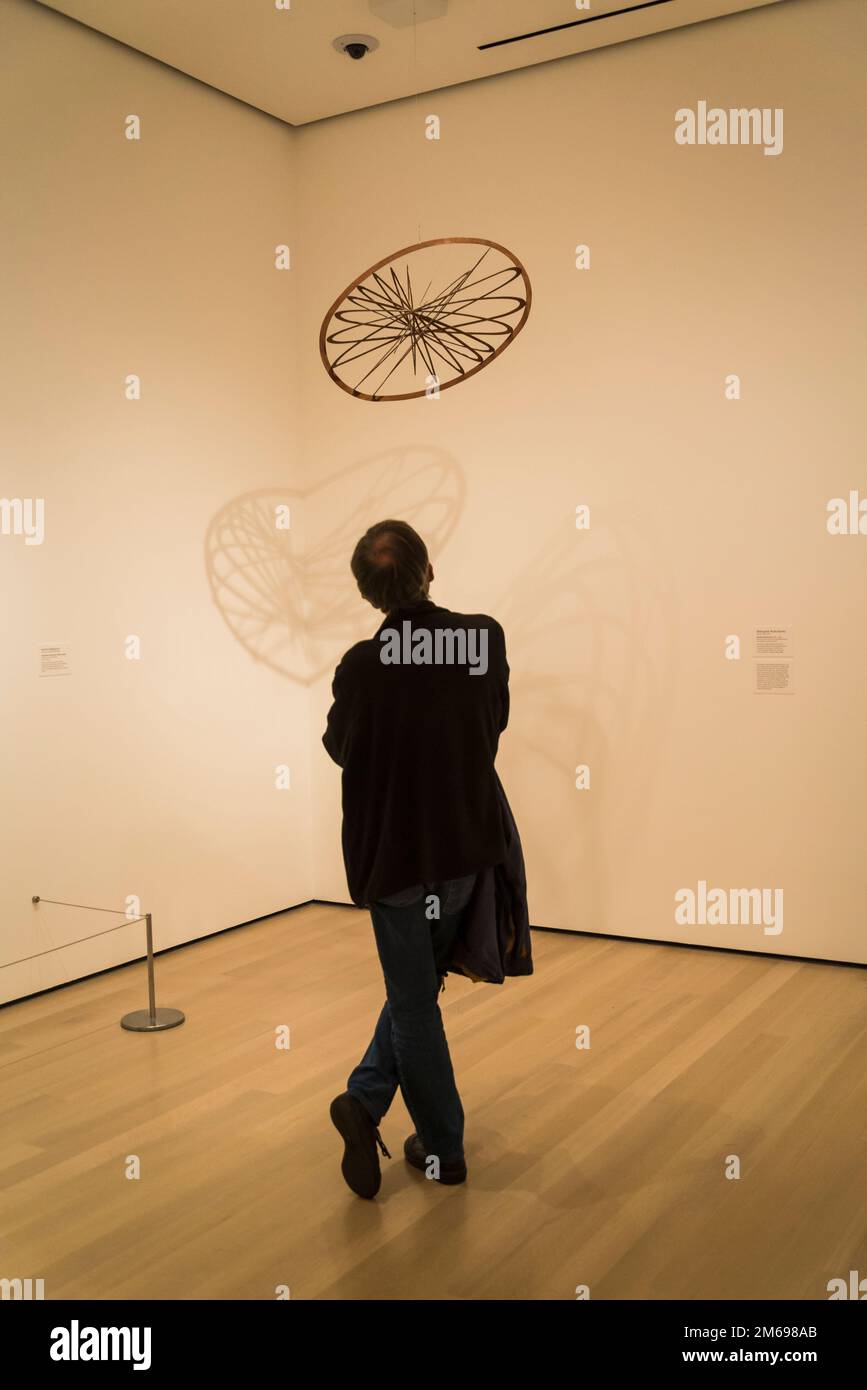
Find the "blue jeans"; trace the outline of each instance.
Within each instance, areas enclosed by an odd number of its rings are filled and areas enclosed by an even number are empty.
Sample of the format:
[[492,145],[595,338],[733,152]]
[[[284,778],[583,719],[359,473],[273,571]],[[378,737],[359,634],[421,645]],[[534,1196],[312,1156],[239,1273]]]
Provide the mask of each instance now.
[[363,1103],[378,1127],[399,1088],[427,1155],[437,1155],[443,1164],[463,1160],[464,1114],[456,1084],[438,1000],[445,965],[464,910],[427,920],[425,897],[408,906],[394,906],[380,901],[369,906],[385,982],[387,999],[364,1057],[348,1078],[347,1089]]

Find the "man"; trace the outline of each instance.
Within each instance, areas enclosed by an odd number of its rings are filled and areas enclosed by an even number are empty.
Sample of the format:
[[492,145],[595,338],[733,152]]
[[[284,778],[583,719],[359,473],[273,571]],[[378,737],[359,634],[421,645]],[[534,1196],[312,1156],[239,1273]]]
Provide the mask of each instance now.
[[437,999],[448,969],[501,983],[504,975],[532,973],[520,842],[493,763],[509,715],[508,668],[502,627],[487,615],[462,615],[437,606],[428,597],[433,571],[424,542],[407,523],[389,519],[371,527],[356,545],[350,565],[363,597],[387,616],[374,637],[352,646],[337,667],[323,744],[342,772],[344,862],[352,902],[369,908],[388,995],[369,1047],[331,1107],[331,1118],[345,1142],[342,1173],[353,1192],[372,1199],[381,1185],[378,1147],[389,1157],[378,1128],[399,1086],[416,1128],[403,1147],[408,1163],[447,1185],[466,1180],[463,1113]]

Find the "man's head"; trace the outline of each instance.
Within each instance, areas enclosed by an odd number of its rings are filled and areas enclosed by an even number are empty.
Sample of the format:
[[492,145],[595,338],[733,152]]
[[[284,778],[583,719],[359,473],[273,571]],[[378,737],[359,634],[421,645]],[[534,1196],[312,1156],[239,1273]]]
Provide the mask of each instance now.
[[386,613],[395,610],[403,604],[427,597],[430,583],[434,577],[425,542],[407,523],[396,520],[386,520],[371,526],[357,543],[351,559],[351,568],[362,596],[376,608]]

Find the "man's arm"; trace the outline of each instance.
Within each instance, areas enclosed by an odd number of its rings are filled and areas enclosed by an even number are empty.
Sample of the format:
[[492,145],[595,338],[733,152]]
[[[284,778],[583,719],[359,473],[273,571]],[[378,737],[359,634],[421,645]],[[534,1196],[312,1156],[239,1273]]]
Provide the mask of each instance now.
[[341,768],[345,767],[349,751],[349,739],[352,721],[351,710],[353,702],[347,688],[346,674],[343,661],[336,669],[332,684],[333,703],[327,716],[326,729],[321,740],[330,757]]

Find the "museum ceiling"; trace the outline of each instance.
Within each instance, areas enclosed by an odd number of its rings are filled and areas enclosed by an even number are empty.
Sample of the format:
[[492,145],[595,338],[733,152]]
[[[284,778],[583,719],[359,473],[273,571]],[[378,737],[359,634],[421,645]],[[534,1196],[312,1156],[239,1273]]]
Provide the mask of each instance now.
[[[784,0],[580,0],[581,7],[572,0],[259,0],[135,0],[33,0],[294,126],[569,56],[776,3]],[[334,41],[348,35],[366,36],[379,43],[357,61],[334,47]]]

